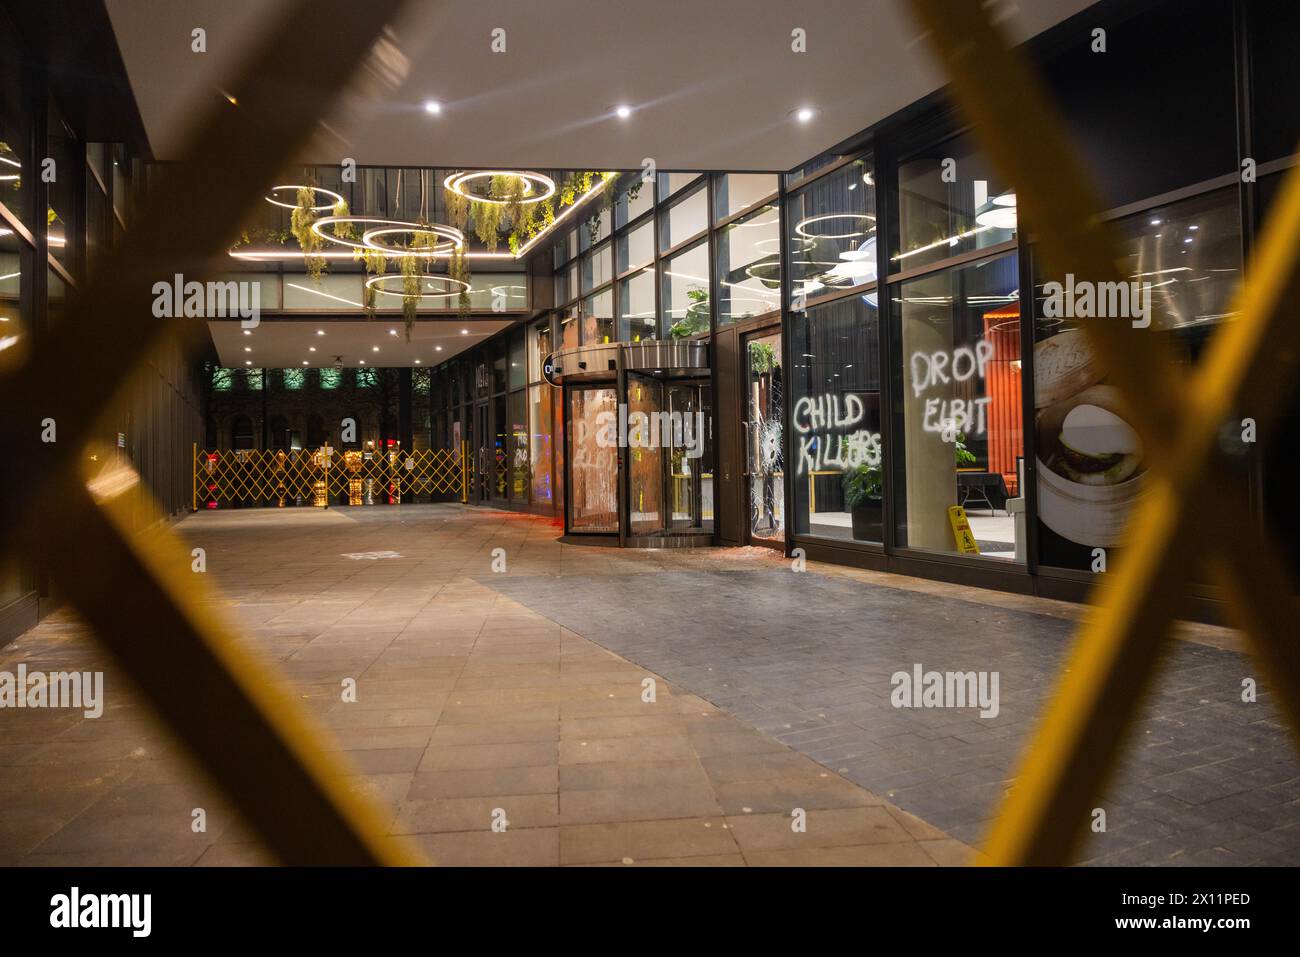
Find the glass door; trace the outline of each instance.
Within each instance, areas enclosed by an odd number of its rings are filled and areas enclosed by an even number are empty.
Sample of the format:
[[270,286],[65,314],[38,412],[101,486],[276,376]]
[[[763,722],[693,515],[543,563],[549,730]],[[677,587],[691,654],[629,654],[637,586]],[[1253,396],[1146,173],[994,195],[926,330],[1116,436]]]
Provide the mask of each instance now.
[[566,391],[567,410],[566,425],[568,452],[568,480],[566,484],[568,503],[568,531],[574,533],[594,533],[615,534],[619,533],[619,424],[617,392],[613,386],[570,386]]
[[485,401],[474,405],[473,435],[471,441],[474,459],[474,501],[479,504],[487,504],[491,499],[491,484],[494,471],[492,434],[489,419],[489,406]]
[[670,383],[666,388],[669,420],[671,424],[671,439],[668,476],[670,509],[668,527],[675,531],[711,531],[713,527],[713,480],[712,447],[709,432],[711,420],[710,387],[706,381],[685,383]]
[[673,423],[671,417],[664,414],[664,386],[659,380],[630,371],[627,377],[628,402],[627,451],[629,467],[629,534],[639,536],[661,533],[665,530],[664,499],[664,451],[673,444]]
[[749,543],[785,547],[783,432],[784,395],[781,333],[756,334],[745,339],[746,393],[743,402],[746,449],[745,480],[748,501]]

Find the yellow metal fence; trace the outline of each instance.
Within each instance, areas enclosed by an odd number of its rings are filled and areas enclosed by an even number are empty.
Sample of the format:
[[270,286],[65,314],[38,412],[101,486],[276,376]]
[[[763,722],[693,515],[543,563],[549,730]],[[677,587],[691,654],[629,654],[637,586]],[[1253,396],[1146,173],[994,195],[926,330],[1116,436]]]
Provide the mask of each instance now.
[[211,509],[233,506],[306,506],[394,504],[441,498],[467,502],[469,483],[467,449],[378,450],[374,449],[343,450],[326,447],[313,450],[206,450],[193,448],[193,507]]

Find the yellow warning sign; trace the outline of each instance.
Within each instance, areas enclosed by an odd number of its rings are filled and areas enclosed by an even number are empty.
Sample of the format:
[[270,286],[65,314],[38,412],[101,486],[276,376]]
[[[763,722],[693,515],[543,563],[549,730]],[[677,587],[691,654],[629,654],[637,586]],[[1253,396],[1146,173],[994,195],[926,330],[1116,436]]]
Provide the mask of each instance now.
[[954,505],[947,509],[957,548],[960,553],[967,554],[979,554],[979,548],[969,524],[963,507]]

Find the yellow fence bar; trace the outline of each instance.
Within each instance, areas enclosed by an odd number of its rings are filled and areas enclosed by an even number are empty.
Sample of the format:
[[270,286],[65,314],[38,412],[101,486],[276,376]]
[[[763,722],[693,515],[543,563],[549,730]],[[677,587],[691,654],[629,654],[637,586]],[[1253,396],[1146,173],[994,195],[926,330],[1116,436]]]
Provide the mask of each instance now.
[[[993,864],[1063,864],[1086,832],[1086,811],[1098,798],[1137,702],[1153,675],[1159,650],[1194,572],[1202,566],[1224,584],[1229,614],[1246,630],[1295,730],[1300,727],[1300,655],[1290,637],[1293,584],[1286,579],[1279,553],[1250,514],[1239,490],[1229,489],[1216,468],[1215,434],[1223,421],[1248,402],[1249,414],[1262,424],[1273,418],[1277,386],[1300,341],[1300,322],[1281,320],[1300,265],[1300,173],[1290,174],[1274,207],[1247,279],[1230,310],[1239,317],[1213,338],[1198,368],[1186,374],[1171,362],[1158,338],[1118,321],[1081,322],[1145,442],[1149,464],[1148,489],[1128,521],[1125,552],[1098,593],[1101,605],[1084,623],[1051,702],[989,836],[986,859]],[[1034,235],[1042,264],[1056,275],[1071,272],[1094,281],[1119,280],[1119,246],[1095,214],[1099,207],[1075,152],[1033,73],[993,26],[983,5],[912,0],[912,6],[952,80],[952,92],[1000,173],[1015,185],[1023,208],[1041,227]],[[1187,504],[1198,498],[1217,503],[1210,517],[1232,560],[1199,553]]]

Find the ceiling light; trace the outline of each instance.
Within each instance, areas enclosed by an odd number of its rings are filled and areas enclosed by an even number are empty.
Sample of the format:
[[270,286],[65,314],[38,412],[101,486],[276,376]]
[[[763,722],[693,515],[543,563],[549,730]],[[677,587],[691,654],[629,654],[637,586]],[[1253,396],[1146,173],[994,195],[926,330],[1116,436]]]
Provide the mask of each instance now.
[[360,365],[365,365],[366,363],[364,359],[362,359],[358,361]]
[[397,335],[397,331],[395,329],[391,329],[390,328],[389,333],[392,337]]
[[[436,292],[422,292],[416,297],[410,298],[429,299],[457,296],[472,289],[467,281],[450,276],[434,275],[426,278],[425,285],[430,289],[435,289],[433,282],[437,281],[446,284],[444,291]],[[379,274],[368,278],[365,282],[365,286],[385,295],[398,296],[405,298],[407,294],[403,291],[395,291],[384,288],[383,283],[392,280],[405,280],[400,274]],[[464,288],[452,287],[450,283],[455,283]]]
[[245,366],[251,366],[251,360],[246,360],[245,364],[247,365]]
[[251,347],[244,347],[244,351],[247,352],[251,352]]
[[[377,218],[366,216],[340,216],[331,215],[318,218],[311,223],[311,231],[328,242],[356,250],[381,253],[388,257],[403,257],[408,255],[423,258],[448,255],[453,249],[462,249],[465,245],[464,235],[461,231],[447,225],[434,223],[426,224]],[[374,242],[373,236],[392,233],[425,233],[439,237],[433,246],[416,249],[389,247]],[[335,229],[338,224],[353,224],[354,229],[359,225],[363,231],[361,242],[336,235]]]
[[303,366],[305,366],[309,365],[309,362],[307,360],[303,360],[302,363]]
[[1199,225],[1192,224],[1187,227],[1190,230],[1197,230],[1199,229]]
[[290,209],[298,208],[297,202],[286,202],[275,198],[274,194],[280,191],[292,191],[296,201],[297,192],[301,190],[309,190],[312,194],[312,199],[318,201],[324,196],[328,198],[331,202],[310,206],[312,212],[330,212],[338,205],[344,203],[344,199],[342,195],[334,191],[320,187],[304,185],[280,185],[270,188],[270,195],[265,197],[267,202],[280,207]]
[[469,329],[462,329],[461,332],[462,335],[465,335],[469,333]]
[[981,226],[1010,230],[1016,228],[1018,220],[1016,207],[1012,206],[995,206],[995,207],[980,213],[976,217],[976,223]]
[[435,351],[442,351],[443,346],[437,345],[439,346],[435,346]]
[[316,331],[316,335],[319,336],[324,336],[325,334],[324,330],[319,329],[317,330]]
[[417,357],[414,361],[415,364],[420,364],[421,362],[422,361],[418,358]]
[[251,330],[243,330],[243,334],[247,336],[251,335]]
[[[868,214],[858,213],[832,213],[805,218],[795,225],[795,233],[809,239],[844,239],[867,235],[867,222],[874,222],[875,217]],[[837,220],[846,220],[863,223],[863,229],[855,230],[850,227],[848,232],[822,233],[810,233],[804,228],[812,224]]]
[[[538,203],[556,194],[556,184],[552,178],[541,173],[522,170],[482,170],[454,173],[446,177],[443,187],[470,200],[497,205],[509,205],[512,200],[493,198],[484,194],[476,194],[464,188],[469,183],[485,179],[490,182],[493,177],[512,177],[523,180],[522,195],[517,202],[523,204]],[[540,186],[541,192],[536,192]]]
[[315,352],[316,351],[316,347],[309,347],[309,351],[311,352]]
[[424,104],[425,111],[431,114],[436,115],[441,113],[442,106],[437,100],[426,100]]
[[626,105],[618,105],[615,112],[620,119],[626,119],[630,117],[632,111],[630,107]]
[[816,115],[815,109],[806,106],[797,109],[794,113],[795,118],[800,122],[806,123],[812,120]]
[[379,351],[379,347],[377,345],[372,347],[372,351],[374,352],[378,352]]
[[1157,226],[1161,225],[1162,222],[1163,221],[1157,218],[1150,219],[1150,225]]

